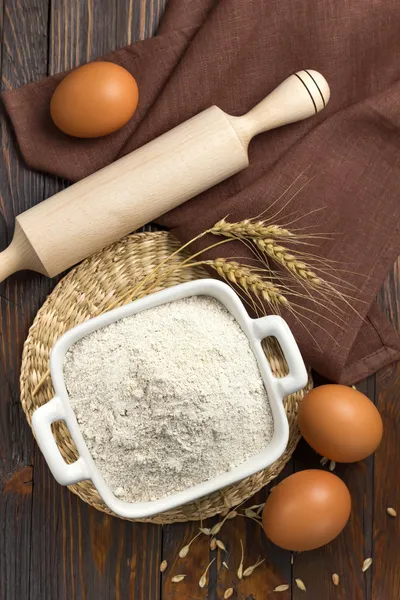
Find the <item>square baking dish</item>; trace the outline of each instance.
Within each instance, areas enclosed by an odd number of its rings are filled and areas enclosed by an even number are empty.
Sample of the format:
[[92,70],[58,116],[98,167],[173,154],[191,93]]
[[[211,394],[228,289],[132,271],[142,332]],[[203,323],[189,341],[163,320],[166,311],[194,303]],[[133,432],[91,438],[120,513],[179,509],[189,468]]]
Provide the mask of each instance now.
[[[106,505],[118,516],[131,519],[146,518],[172,509],[210,494],[268,467],[282,455],[288,443],[289,427],[283,404],[283,399],[306,385],[308,378],[306,369],[296,342],[287,324],[281,317],[273,315],[255,319],[250,318],[240,298],[227,284],[213,279],[202,279],[178,285],[148,296],[89,320],[66,332],[54,345],[50,358],[50,370],[55,393],[54,398],[34,412],[32,418],[32,428],[39,446],[55,479],[62,485],[69,485],[85,480],[91,480]],[[268,396],[274,421],[274,432],[272,438],[264,450],[233,469],[205,482],[175,494],[154,501],[129,503],[118,499],[106,484],[87,447],[74,412],[70,404],[64,380],[63,369],[64,358],[70,347],[84,336],[119,320],[163,304],[186,298],[192,296],[210,296],[221,302],[237,321],[246,335],[256,358]],[[51,424],[59,419],[65,422],[78,449],[79,457],[73,464],[67,464],[62,457],[51,430]],[[261,345],[262,339],[272,336],[278,340],[288,364],[289,372],[283,379],[274,377]]]

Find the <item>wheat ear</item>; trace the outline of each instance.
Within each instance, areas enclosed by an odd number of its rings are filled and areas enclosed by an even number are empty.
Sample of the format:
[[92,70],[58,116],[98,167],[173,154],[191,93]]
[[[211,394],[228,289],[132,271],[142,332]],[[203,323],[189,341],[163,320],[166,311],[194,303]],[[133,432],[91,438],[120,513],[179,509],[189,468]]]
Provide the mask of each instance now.
[[313,285],[321,285],[321,279],[309,268],[307,264],[299,260],[284,247],[272,239],[259,239],[255,238],[253,242],[256,248],[282,266],[299,279]]
[[278,305],[287,306],[290,304],[278,287],[269,281],[266,281],[252,271],[249,267],[241,265],[235,261],[231,261],[220,258],[220,259],[201,261],[201,264],[206,265],[214,269],[221,277],[242,288],[247,294],[252,293],[257,297],[261,298],[271,305]]
[[293,235],[289,230],[276,225],[266,225],[264,221],[253,221],[252,219],[248,219],[237,222],[228,222],[224,219],[222,219],[211,228],[209,232],[215,235],[236,238],[271,238],[292,237]]

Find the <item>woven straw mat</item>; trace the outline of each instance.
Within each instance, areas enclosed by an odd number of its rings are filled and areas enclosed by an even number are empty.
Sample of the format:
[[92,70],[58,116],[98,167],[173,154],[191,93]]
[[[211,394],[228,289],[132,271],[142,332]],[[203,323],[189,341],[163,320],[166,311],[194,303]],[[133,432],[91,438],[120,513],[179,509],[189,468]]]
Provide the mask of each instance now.
[[[60,281],[37,314],[24,346],[21,375],[21,402],[30,425],[33,410],[50,400],[54,394],[48,372],[50,351],[56,340],[67,330],[100,313],[130,301],[129,292],[164,259],[179,248],[179,242],[167,232],[146,232],[131,235],[88,259],[72,270]],[[146,520],[156,523],[166,523],[204,519],[225,511],[250,497],[278,475],[290,458],[299,440],[296,419],[298,404],[311,386],[310,381],[307,388],[286,398],[285,406],[290,426],[290,440],[284,455],[269,468],[207,497]],[[197,268],[187,268],[173,272],[171,267],[184,259],[181,253],[168,261],[168,273],[163,265],[165,278],[160,286],[151,290],[155,291],[190,280],[209,276],[204,270]],[[52,425],[55,438],[66,461],[70,463],[77,459],[77,451],[64,423],[58,422]],[[91,482],[84,481],[69,487],[71,491],[96,509],[112,514],[102,501]],[[286,363],[271,338],[265,341],[265,351],[276,377],[285,375]],[[42,380],[42,385],[36,389]]]

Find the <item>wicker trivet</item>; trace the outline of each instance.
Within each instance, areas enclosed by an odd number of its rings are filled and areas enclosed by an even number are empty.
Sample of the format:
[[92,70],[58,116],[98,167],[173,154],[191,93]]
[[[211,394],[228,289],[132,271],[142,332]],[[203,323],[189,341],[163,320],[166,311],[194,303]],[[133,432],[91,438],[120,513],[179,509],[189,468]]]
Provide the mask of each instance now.
[[[34,396],[33,392],[48,370],[50,350],[55,342],[65,331],[112,306],[116,306],[126,303],[126,294],[181,244],[167,232],[150,232],[131,235],[90,258],[68,273],[55,288],[37,314],[24,346],[21,374],[21,402],[29,423],[34,410],[51,399],[54,394],[49,376]],[[269,468],[221,491],[199,500],[154,517],[147,520],[156,523],[168,523],[204,519],[218,514],[250,497],[278,475],[290,458],[297,444],[299,437],[296,421],[298,403],[311,386],[309,381],[308,388],[286,398],[285,406],[290,426],[290,440],[285,454]],[[53,431],[64,458],[69,462],[76,460],[77,452],[64,423],[59,422],[53,425]],[[88,480],[69,487],[81,499],[97,509],[112,514],[101,500],[97,492]],[[209,276],[204,270],[197,268],[178,271],[169,275],[161,287],[167,287],[190,280]],[[273,341],[265,339],[265,350],[275,375],[279,377],[285,374],[286,365]],[[168,263],[168,268],[182,260],[183,255],[179,254]]]

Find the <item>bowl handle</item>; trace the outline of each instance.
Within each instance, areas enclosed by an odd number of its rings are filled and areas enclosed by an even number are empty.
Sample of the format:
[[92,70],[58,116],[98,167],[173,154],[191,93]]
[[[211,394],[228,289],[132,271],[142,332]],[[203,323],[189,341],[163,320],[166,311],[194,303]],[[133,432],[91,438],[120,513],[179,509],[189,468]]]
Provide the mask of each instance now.
[[52,400],[35,410],[32,416],[32,426],[34,434],[40,449],[55,479],[62,485],[69,485],[90,478],[87,466],[82,457],[75,462],[71,464],[65,462],[55,441],[51,428],[51,424],[56,421],[61,420],[67,422],[67,416],[62,403],[59,397],[55,396]]
[[287,323],[279,316],[272,315],[253,320],[254,326],[254,332],[257,340],[261,342],[266,337],[274,336],[278,340],[288,365],[289,371],[288,375],[282,378],[275,378],[277,386],[284,397],[293,393],[304,387],[308,381],[308,374],[299,349],[294,337]]

